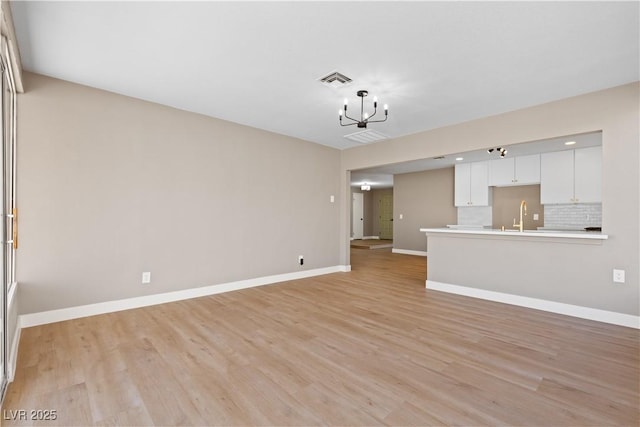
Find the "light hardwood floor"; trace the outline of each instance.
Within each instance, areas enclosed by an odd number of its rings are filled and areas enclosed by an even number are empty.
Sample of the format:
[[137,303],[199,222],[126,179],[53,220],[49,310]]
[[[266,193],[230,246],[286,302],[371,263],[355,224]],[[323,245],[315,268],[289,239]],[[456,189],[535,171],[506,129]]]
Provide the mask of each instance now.
[[[639,331],[506,305],[425,290],[425,259],[381,250],[352,249],[352,273],[340,273],[157,306],[23,329],[15,381],[10,385],[3,410],[3,418],[20,409],[56,410],[57,419],[39,425],[534,425],[538,426],[639,425]],[[36,422],[3,420],[3,425],[28,425]]]

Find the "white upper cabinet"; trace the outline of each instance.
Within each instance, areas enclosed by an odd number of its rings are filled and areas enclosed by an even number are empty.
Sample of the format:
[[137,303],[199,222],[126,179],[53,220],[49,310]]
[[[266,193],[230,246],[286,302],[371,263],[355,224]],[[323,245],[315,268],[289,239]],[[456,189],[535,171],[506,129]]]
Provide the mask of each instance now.
[[541,155],[541,204],[566,203],[570,203],[574,202],[574,187],[573,166],[574,154],[572,150],[547,153]]
[[534,154],[536,155],[520,156],[515,158],[515,183],[518,185],[540,184],[540,154]]
[[576,202],[585,203],[600,203],[602,200],[601,180],[602,182],[602,150],[600,146],[596,147],[575,150],[574,165],[574,196]]
[[548,153],[542,153],[541,158],[541,204],[586,203],[601,203],[602,152],[601,146],[588,148]]
[[515,161],[513,157],[493,160],[490,161],[490,173],[489,186],[498,186],[513,185],[515,166]]
[[540,155],[536,155],[520,156],[494,160],[490,161],[490,176],[489,185],[494,186],[501,186],[524,185],[536,184],[540,183]]
[[489,170],[489,164],[486,162],[475,162],[455,165],[455,206],[459,207],[466,206],[489,206],[489,186],[488,182]]
[[456,164],[455,169],[454,202],[455,206],[468,206],[471,199],[471,188],[470,184],[471,178],[471,172],[470,163],[465,164]]

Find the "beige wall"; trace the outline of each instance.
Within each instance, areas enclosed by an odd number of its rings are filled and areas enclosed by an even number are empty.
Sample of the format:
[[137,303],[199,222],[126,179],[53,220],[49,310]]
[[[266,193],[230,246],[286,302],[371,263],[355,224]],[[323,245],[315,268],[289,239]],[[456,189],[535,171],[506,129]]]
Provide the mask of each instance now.
[[[492,213],[493,229],[500,229],[503,225],[507,229],[512,229],[514,222],[519,223],[520,204],[522,200],[525,200],[527,205],[526,215],[523,216],[524,229],[530,230],[534,230],[544,225],[544,209],[540,202],[540,185],[529,185],[525,186],[493,187]],[[538,220],[534,220],[534,214],[538,214]]]
[[[457,213],[454,203],[454,167],[420,172],[394,175],[394,249],[400,249],[426,252],[426,242],[425,235],[418,230],[423,227],[443,227],[448,224],[457,224]],[[404,219],[398,218],[401,213]]]
[[[339,265],[339,214],[345,193],[339,186],[340,151],[331,148],[30,73],[25,73],[26,92],[18,99],[18,185],[20,220],[20,243],[17,272],[21,314],[147,295],[295,271]],[[152,284],[141,285],[141,272],[151,271]],[[305,255],[304,267],[298,266],[297,256]],[[330,203],[330,195],[336,195],[336,203]]]
[[[545,298],[570,303],[635,315],[640,315],[640,271],[640,228],[639,153],[640,137],[638,124],[640,91],[638,82],[626,85],[507,113],[342,151],[342,188],[348,187],[346,171],[399,162],[556,137],[596,131],[603,131],[603,225],[603,231],[611,237],[601,245],[585,246],[575,251],[576,244],[555,246],[551,243],[538,243],[531,248],[539,254],[540,268],[549,271],[562,270],[565,274],[545,276]],[[533,296],[539,284],[534,278],[522,278],[512,270],[500,274],[500,291]],[[473,268],[467,272],[466,283],[456,283],[462,279],[448,274],[461,274],[459,265],[452,261],[442,269],[442,275],[437,280],[450,283],[489,289],[489,285],[475,280]],[[476,257],[477,265],[485,265],[493,247],[490,240],[481,252],[472,251],[466,255]],[[627,283],[623,285],[613,285],[612,268],[625,269]],[[346,248],[346,233],[342,233],[341,263],[348,263],[349,254]],[[343,211],[340,218],[343,222],[347,212]],[[588,265],[590,269],[581,269],[579,265]],[[545,252],[554,256],[542,257]]]

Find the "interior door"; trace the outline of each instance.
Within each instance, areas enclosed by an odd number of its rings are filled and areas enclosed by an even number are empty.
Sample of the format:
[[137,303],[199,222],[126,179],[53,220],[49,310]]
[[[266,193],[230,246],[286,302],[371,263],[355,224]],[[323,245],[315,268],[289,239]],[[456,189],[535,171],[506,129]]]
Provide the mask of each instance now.
[[1,77],[0,81],[1,111],[0,118],[2,147],[1,151],[0,174],[2,178],[2,185],[0,185],[0,201],[2,221],[2,225],[0,233],[2,241],[0,252],[0,285],[1,289],[0,296],[0,399],[4,397],[6,389],[8,372],[7,367],[8,354],[7,349],[7,319],[8,297],[11,287],[15,285],[15,252],[17,247],[16,208],[16,188],[15,171],[16,161],[15,138],[16,110],[16,92],[11,68],[7,60],[9,53],[5,38],[3,36],[0,54],[0,65]]
[[379,215],[380,239],[384,239],[393,240],[393,194],[383,194],[379,200]]
[[364,224],[363,220],[364,218],[364,214],[363,193],[353,193],[352,214],[352,235],[353,239],[363,239]]

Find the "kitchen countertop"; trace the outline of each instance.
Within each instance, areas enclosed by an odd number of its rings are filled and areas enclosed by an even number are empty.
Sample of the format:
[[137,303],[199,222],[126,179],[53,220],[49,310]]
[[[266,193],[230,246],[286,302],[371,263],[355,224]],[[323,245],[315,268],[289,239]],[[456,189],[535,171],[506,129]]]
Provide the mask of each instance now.
[[599,240],[604,240],[608,239],[608,235],[598,232],[574,231],[526,230],[522,232],[517,230],[507,229],[503,231],[499,229],[467,228],[421,228],[420,231],[429,234],[453,234],[484,235],[491,236],[514,237],[560,238],[584,239]]

